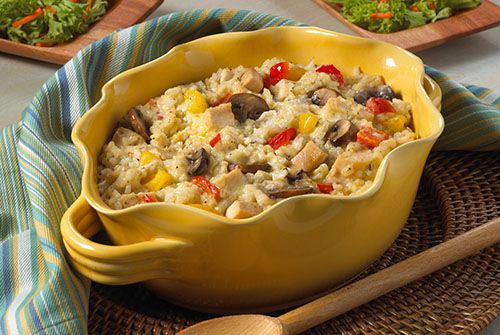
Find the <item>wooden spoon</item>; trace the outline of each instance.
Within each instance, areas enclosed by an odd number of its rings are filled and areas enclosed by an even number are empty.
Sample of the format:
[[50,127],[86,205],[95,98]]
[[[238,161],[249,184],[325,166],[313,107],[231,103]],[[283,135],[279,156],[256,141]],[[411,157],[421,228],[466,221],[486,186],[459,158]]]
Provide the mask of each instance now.
[[326,321],[409,283],[473,254],[500,241],[500,217],[394,265],[315,300],[278,317],[274,317],[262,315],[238,315],[216,318],[199,323],[180,332],[179,335],[228,335],[232,334],[241,335],[291,335],[298,334],[310,328]]

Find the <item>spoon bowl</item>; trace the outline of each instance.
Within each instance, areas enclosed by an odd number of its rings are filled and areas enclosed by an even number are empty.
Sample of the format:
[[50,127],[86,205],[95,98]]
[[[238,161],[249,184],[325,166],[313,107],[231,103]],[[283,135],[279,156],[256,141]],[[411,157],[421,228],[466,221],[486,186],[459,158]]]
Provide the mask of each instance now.
[[221,317],[208,320],[199,323],[180,332],[179,335],[204,335],[208,334],[227,335],[231,334],[248,335],[283,335],[287,334],[279,319],[277,318],[264,315],[252,314],[248,314],[244,315],[238,315]]

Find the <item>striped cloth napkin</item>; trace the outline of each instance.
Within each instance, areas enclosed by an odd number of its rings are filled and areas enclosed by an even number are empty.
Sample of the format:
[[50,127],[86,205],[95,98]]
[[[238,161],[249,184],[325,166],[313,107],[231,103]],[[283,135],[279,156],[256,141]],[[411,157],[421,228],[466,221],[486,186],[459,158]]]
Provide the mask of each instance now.
[[[275,25],[299,25],[300,23],[278,17],[246,11],[215,9],[173,13],[115,33],[81,51],[44,84],[22,116],[22,121],[1,130],[0,145],[0,276],[0,334],[86,334],[90,282],[73,271],[63,256],[59,222],[65,210],[79,196],[82,169],[77,152],[70,139],[71,130],[75,123],[98,99],[102,85],[120,72],[151,60],[163,54],[173,46],[205,35],[230,31],[253,30]],[[441,149],[500,150],[499,132],[500,126],[499,95],[489,90],[473,86],[460,86],[435,69],[427,68],[427,72],[440,84],[444,92],[443,106],[447,127],[436,148]]]

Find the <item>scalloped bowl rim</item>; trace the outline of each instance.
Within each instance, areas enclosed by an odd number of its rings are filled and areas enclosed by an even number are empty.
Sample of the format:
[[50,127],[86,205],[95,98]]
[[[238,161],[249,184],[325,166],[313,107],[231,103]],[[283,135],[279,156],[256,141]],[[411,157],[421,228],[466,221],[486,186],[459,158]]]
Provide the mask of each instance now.
[[[340,33],[312,26],[282,26],[280,27],[270,27],[253,31],[229,32],[201,37],[191,41],[174,46],[168,52],[157,58],[148,62],[120,73],[105,83],[101,90],[102,96],[77,122],[72,132],[72,141],[81,153],[83,162],[82,185],[82,193],[90,205],[100,213],[110,216],[124,215],[144,209],[157,207],[168,208],[179,208],[224,224],[250,224],[257,223],[286,202],[297,201],[297,199],[326,198],[335,201],[359,201],[370,197],[380,189],[385,178],[388,163],[394,154],[402,148],[427,142],[434,142],[440,135],[444,128],[444,120],[437,107],[433,105],[423,86],[424,69],[422,60],[415,55],[397,46],[388,43]],[[364,43],[383,44],[398,51],[419,62],[421,66],[416,85],[419,95],[423,95],[427,106],[438,116],[438,123],[437,131],[431,135],[408,142],[391,150],[383,159],[371,186],[362,193],[346,196],[320,194],[316,193],[291,197],[280,201],[255,216],[244,219],[231,219],[219,214],[187,205],[163,202],[139,204],[123,209],[113,209],[106,205],[102,205],[89,195],[89,183],[96,182],[89,176],[90,166],[95,158],[90,155],[87,145],[76,134],[81,124],[92,115],[98,113],[111,91],[110,86],[123,78],[149,67],[153,67],[164,59],[190,45],[206,39],[221,38],[228,34],[235,35],[260,34],[265,31],[296,30],[305,30],[309,33],[318,33],[330,36],[357,40]],[[104,203],[101,197],[100,201]]]

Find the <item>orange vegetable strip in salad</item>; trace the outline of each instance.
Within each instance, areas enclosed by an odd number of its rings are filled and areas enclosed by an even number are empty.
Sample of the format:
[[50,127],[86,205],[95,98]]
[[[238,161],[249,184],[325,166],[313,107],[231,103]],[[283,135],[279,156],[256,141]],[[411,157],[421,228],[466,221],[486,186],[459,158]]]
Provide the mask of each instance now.
[[392,13],[384,13],[378,12],[370,15],[370,18],[373,19],[387,19],[392,17]]
[[92,6],[92,2],[94,1],[91,0],[87,0],[87,4],[86,9],[87,14],[89,14]]
[[30,22],[34,20],[43,13],[43,9],[40,7],[38,7],[33,14],[31,14],[12,23],[12,27],[16,28],[22,25]]
[[47,11],[53,14],[56,14],[57,12],[53,7],[49,6],[48,6],[44,9]]
[[52,42],[38,42],[34,44],[37,47],[49,47],[54,45],[56,43]]

